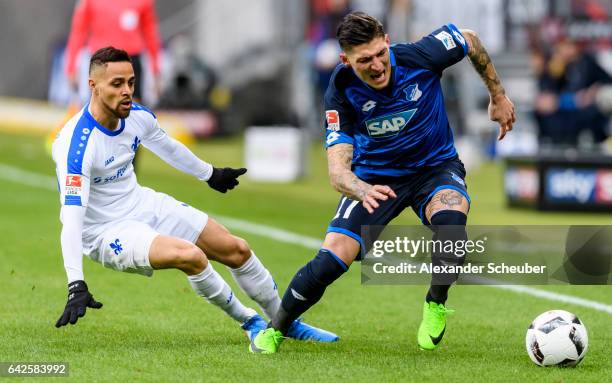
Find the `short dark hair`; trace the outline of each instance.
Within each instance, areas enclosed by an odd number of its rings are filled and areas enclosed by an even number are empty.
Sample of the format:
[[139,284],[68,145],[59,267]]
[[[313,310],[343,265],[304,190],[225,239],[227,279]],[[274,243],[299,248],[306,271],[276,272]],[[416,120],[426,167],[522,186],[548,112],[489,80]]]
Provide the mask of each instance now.
[[112,47],[113,46],[107,46],[96,51],[92,56],[90,60],[89,73],[91,73],[94,67],[98,66],[102,66],[109,62],[132,62],[130,56],[126,51]]
[[367,43],[378,37],[384,37],[385,33],[382,24],[375,18],[363,12],[352,12],[345,16],[338,27],[336,36],[341,47],[344,51],[351,49],[352,47]]

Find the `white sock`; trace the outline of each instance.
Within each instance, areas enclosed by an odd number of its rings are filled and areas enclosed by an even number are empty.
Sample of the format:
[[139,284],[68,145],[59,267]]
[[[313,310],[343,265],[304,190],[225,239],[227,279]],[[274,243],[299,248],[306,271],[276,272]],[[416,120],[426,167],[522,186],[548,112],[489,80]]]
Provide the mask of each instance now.
[[238,268],[230,270],[237,283],[246,294],[258,304],[269,319],[273,318],[280,306],[281,302],[276,285],[269,271],[263,265],[254,253],[252,252],[250,257],[245,264]]
[[196,293],[204,298],[209,302],[220,308],[235,320],[242,324],[249,318],[257,313],[253,309],[245,307],[233,293],[229,285],[223,279],[213,268],[210,262],[207,266],[200,274],[188,276],[189,282]]

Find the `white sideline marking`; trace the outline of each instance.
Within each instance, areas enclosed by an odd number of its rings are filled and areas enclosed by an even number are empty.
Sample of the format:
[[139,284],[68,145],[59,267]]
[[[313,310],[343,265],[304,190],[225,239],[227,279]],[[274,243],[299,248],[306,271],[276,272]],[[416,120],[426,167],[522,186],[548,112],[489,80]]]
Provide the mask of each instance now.
[[[229,217],[218,215],[214,215],[223,223],[233,229],[291,244],[296,244],[314,250],[318,250],[321,244],[321,240],[311,237],[302,235],[277,228]],[[574,296],[552,292],[522,285],[488,285],[489,287],[501,289],[514,292],[520,294],[524,294],[548,300],[576,305],[607,313],[612,315],[612,306],[603,303]],[[55,177],[48,176],[35,173],[5,164],[0,163],[0,179],[22,184],[47,190],[57,191],[57,182]]]
[[258,235],[279,241],[291,244],[297,244],[310,249],[314,249],[318,250],[321,247],[322,241],[313,237],[309,237],[270,226],[250,222],[230,217],[218,215],[214,215],[213,217],[219,219],[224,224],[236,230],[243,231],[250,234]]
[[568,303],[593,309],[595,310],[612,314],[612,306],[599,302],[564,294],[557,293],[530,287],[523,285],[489,285],[492,287],[515,292],[521,294],[527,294],[532,296],[554,301],[565,303]]
[[57,182],[55,177],[48,176],[35,173],[5,164],[0,163],[0,178],[6,180],[22,184],[29,186],[36,187],[48,190],[52,190],[57,192]]

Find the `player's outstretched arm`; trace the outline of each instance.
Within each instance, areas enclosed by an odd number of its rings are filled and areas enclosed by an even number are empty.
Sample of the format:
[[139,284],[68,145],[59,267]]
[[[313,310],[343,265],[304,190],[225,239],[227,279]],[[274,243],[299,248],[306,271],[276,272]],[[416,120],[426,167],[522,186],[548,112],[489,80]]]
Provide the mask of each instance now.
[[491,60],[491,59],[481,41],[475,32],[467,29],[461,29],[461,32],[465,38],[468,46],[468,56],[473,66],[482,79],[490,94],[490,101],[488,110],[490,119],[499,123],[500,129],[498,140],[503,139],[507,132],[512,130],[515,119],[515,112],[513,104],[506,95],[500,79]]
[[163,160],[175,168],[188,174],[193,175],[202,181],[206,181],[210,187],[219,192],[224,193],[235,188],[239,184],[238,177],[246,173],[247,169],[243,168],[236,169],[227,167],[223,168],[217,168],[199,158],[183,144],[171,137],[159,127],[159,125],[155,119],[155,126],[153,127],[151,136],[144,137],[143,142],[144,146],[149,149]]
[[328,168],[331,184],[336,190],[352,199],[361,201],[369,213],[373,213],[376,208],[380,206],[377,200],[386,201],[389,197],[396,198],[394,191],[389,186],[383,185],[372,185],[361,180],[351,171],[351,165],[353,153],[353,145],[343,143],[331,146],[327,149],[328,159]]
[[75,324],[79,318],[84,316],[87,307],[98,309],[102,307],[102,303],[95,301],[92,295],[89,293],[87,285],[84,280],[82,262],[82,233],[83,221],[85,213],[85,207],[73,205],[63,205],[61,212],[61,216],[63,225],[61,235],[62,254],[68,279],[68,299],[64,310],[54,326],[59,327],[69,324]]

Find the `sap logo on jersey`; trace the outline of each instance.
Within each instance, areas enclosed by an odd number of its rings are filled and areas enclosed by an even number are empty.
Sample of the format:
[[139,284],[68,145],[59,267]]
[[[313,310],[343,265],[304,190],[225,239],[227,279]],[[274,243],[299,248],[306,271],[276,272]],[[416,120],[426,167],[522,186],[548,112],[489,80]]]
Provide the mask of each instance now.
[[327,129],[334,131],[339,131],[340,127],[339,114],[337,110],[326,110],[325,112],[327,124]]
[[417,110],[417,108],[372,119],[365,122],[369,135],[374,138],[394,136],[400,132],[407,124],[411,119]]

